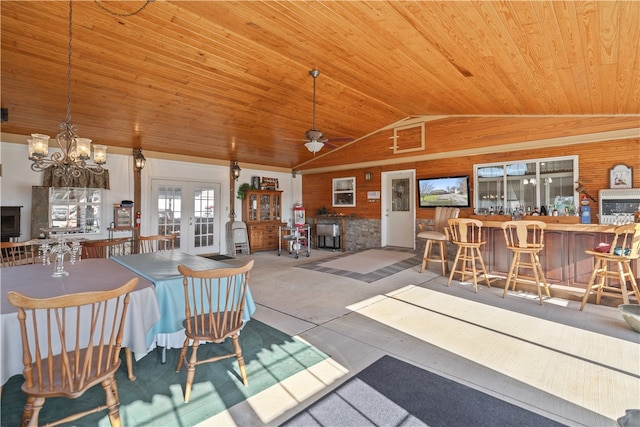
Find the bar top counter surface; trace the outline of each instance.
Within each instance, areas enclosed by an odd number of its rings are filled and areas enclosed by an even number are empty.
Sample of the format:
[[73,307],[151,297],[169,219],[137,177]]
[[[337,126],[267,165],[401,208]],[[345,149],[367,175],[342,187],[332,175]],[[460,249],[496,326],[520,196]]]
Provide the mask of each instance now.
[[[522,220],[533,221],[541,221],[547,224],[546,230],[583,232],[612,233],[617,226],[613,224],[581,224],[579,216],[525,216]],[[511,216],[503,215],[474,215],[469,218],[477,219],[483,222],[483,227],[491,227],[500,228],[502,223],[513,220]]]

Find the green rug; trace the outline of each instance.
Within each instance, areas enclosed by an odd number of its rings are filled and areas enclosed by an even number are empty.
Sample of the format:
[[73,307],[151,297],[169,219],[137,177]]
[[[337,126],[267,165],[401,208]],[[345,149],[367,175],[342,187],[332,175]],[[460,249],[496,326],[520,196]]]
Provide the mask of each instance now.
[[[185,404],[183,398],[186,370],[184,366],[179,374],[175,372],[179,349],[167,350],[167,364],[160,364],[160,352],[152,352],[134,364],[134,370],[137,380],[132,382],[127,379],[124,357],[117,378],[120,400],[120,414],[123,426],[191,426],[204,420],[327,358],[326,354],[307,344],[254,319],[247,323],[240,337],[247,369],[249,385],[244,387],[240,379],[236,358],[197,366],[190,402]],[[40,425],[71,412],[91,408],[104,401],[104,390],[98,385],[74,401],[60,398],[47,399],[39,418]],[[20,425],[20,419],[26,399],[20,388],[23,382],[22,375],[15,375],[3,386],[0,425]],[[83,418],[75,422],[73,426],[110,426],[106,411]],[[198,351],[200,359],[221,352],[218,344],[201,345]],[[229,339],[221,346],[231,352],[231,343]]]

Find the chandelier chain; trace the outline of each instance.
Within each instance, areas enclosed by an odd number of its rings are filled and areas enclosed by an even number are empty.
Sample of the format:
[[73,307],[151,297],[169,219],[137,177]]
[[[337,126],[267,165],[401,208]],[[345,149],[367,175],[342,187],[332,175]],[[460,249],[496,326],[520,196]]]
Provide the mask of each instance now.
[[69,12],[68,45],[68,61],[67,84],[67,104],[66,119],[66,123],[71,123],[71,91],[72,75],[71,77],[72,66],[71,61],[72,63],[72,0],[69,0]]
[[102,3],[98,0],[94,0],[94,4],[95,3],[102,9],[108,13],[115,16],[122,17],[128,17],[133,16],[141,12],[146,8],[148,4],[152,2],[154,0],[145,0],[144,4],[137,10],[133,12],[127,13],[121,13],[115,12],[109,9],[105,6],[101,4]]

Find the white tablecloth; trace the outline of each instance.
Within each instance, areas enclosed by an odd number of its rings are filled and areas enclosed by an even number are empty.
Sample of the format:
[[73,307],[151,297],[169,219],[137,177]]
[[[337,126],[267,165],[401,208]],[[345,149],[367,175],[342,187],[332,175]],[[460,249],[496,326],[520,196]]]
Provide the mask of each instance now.
[[12,290],[34,297],[44,298],[73,293],[113,289],[122,285],[134,277],[138,277],[138,284],[130,299],[122,345],[130,349],[138,359],[146,354],[153,343],[147,341],[147,333],[160,318],[160,312],[153,284],[148,280],[125,267],[109,259],[87,259],[73,264],[66,264],[65,268],[70,274],[64,277],[51,277],[54,267],[50,265],[45,266],[40,264],[5,268],[0,268],[0,279],[2,295],[0,321],[0,384],[4,384],[11,376],[23,373],[21,337],[16,308],[10,304],[6,297],[7,293]]

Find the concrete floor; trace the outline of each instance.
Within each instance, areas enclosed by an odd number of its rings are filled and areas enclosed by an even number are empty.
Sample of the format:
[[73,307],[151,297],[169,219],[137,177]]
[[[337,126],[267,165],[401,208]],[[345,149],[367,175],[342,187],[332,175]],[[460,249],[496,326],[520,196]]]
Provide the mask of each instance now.
[[[617,426],[616,419],[624,415],[626,409],[640,408],[640,336],[629,329],[614,306],[588,304],[584,312],[579,312],[578,292],[570,299],[553,298],[540,307],[536,295],[510,295],[503,299],[501,285],[489,288],[480,285],[478,294],[473,293],[473,286],[454,280],[449,288],[437,265],[421,274],[419,265],[371,283],[294,267],[311,261],[307,257],[278,256],[276,252],[261,252],[250,255],[240,255],[230,263],[244,263],[251,257],[256,263],[251,273],[250,286],[257,308],[254,318],[308,342],[331,356],[328,360],[279,384],[204,422],[202,426],[249,426],[278,425],[335,388],[382,356],[390,355],[571,426]],[[333,257],[340,252],[313,250],[310,259]]]

